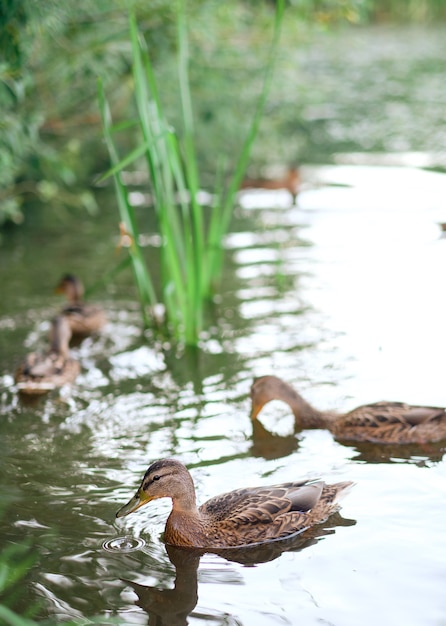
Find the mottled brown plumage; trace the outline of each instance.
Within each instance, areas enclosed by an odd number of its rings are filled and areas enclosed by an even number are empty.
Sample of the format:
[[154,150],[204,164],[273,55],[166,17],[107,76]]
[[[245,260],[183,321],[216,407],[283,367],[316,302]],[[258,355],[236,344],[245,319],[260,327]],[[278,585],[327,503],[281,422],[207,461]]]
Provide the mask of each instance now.
[[62,316],[57,316],[51,321],[50,338],[50,348],[48,352],[41,354],[35,352],[28,355],[16,371],[15,380],[18,388],[21,393],[36,395],[45,393],[53,389],[74,381],[80,371],[80,365],[76,360],[70,357],[68,345],[71,337],[71,331],[67,320]]
[[56,293],[60,293],[65,295],[68,301],[67,305],[63,307],[61,314],[68,320],[73,337],[82,338],[98,332],[105,325],[107,320],[104,311],[96,305],[88,304],[83,301],[84,293],[84,288],[82,283],[79,278],[71,274],[67,274],[62,277],[56,289]]
[[336,438],[343,440],[366,441],[375,443],[404,444],[434,442],[446,439],[446,412],[444,408],[420,406],[412,406],[405,403],[384,401],[358,407],[344,415],[331,411],[319,411],[306,402],[289,384],[275,376],[264,376],[254,380],[251,389],[252,408],[250,417],[254,420],[266,403],[272,400],[280,400],[288,404],[293,411],[296,429],[324,428],[330,430]]
[[328,485],[321,481],[302,480],[273,486],[238,489],[212,498],[197,508],[194,484],[190,473],[182,463],[173,459],[164,459],[155,462],[149,467],[135,496],[117,512],[117,518],[129,514],[148,502],[157,498],[171,497],[173,505],[165,527],[165,542],[172,545],[210,549],[232,547],[238,547],[282,539],[323,521],[338,508],[338,501],[342,494],[353,483],[345,482]]

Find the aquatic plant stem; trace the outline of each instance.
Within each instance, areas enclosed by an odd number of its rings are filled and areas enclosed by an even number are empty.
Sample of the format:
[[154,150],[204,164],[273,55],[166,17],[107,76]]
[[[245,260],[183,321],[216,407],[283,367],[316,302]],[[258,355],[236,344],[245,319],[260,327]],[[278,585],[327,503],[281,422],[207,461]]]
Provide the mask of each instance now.
[[113,175],[121,219],[132,241],[129,252],[146,324],[148,304],[153,308],[157,299],[149,272],[145,265],[138,243],[138,234],[134,212],[121,174],[122,168],[143,157],[146,162],[160,237],[161,300],[165,308],[167,330],[176,340],[197,347],[202,332],[204,307],[211,298],[217,281],[220,277],[223,263],[223,241],[228,231],[237,193],[249,160],[250,151],[258,131],[271,81],[283,14],[284,0],[277,0],[273,40],[270,48],[262,89],[249,130],[225,194],[221,193],[223,180],[220,175],[217,201],[212,207],[209,228],[205,229],[204,208],[198,201],[200,186],[196,156],[194,119],[189,79],[189,57],[185,1],[177,0],[178,73],[183,130],[181,142],[165,118],[152,65],[145,40],[139,33],[135,17],[131,14],[129,24],[133,63],[134,94],[142,143],[120,161],[112,137],[113,129],[109,110],[101,84],[98,91],[105,138],[113,167],[101,178]]
[[[122,180],[121,170],[116,170],[113,175],[118,202],[118,206],[121,220],[132,240],[130,248],[130,256],[136,285],[138,290],[144,324],[147,326],[150,322],[148,314],[147,307],[153,308],[157,302],[155,291],[151,280],[144,262],[138,240],[136,223],[133,208],[129,200],[126,188]],[[103,126],[104,136],[110,156],[113,165],[117,166],[119,159],[112,139],[111,126],[111,114],[105,96],[102,81],[98,81],[99,102]]]

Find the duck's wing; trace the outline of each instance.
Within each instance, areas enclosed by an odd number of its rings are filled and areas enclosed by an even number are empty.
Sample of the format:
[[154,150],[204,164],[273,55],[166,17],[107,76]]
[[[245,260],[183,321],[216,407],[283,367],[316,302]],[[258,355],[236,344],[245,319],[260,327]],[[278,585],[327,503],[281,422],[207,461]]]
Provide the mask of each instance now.
[[220,495],[210,499],[200,507],[200,512],[218,522],[224,521],[233,523],[234,526],[261,523],[271,523],[279,516],[292,511],[305,512],[314,507],[320,496],[324,483],[305,480],[297,482],[280,484],[275,486],[240,489]]
[[98,306],[90,304],[86,304],[82,302],[71,303],[63,308],[62,312],[63,316],[67,318],[71,330],[74,335],[82,335],[86,336],[99,331],[107,322],[107,318],[104,311]]
[[372,427],[376,428],[388,424],[398,424],[412,426],[416,426],[436,420],[441,420],[446,418],[446,412],[444,408],[437,407],[415,406],[400,402],[381,401],[376,403],[361,406],[344,415],[342,420],[343,426]]
[[206,539],[211,547],[237,547],[279,540],[302,531],[313,525],[323,521],[338,508],[337,502],[341,494],[353,483],[340,483],[328,485],[321,481],[306,481],[286,483],[264,488],[242,489],[213,498],[200,507],[200,516],[205,527]]
[[101,308],[97,305],[88,303],[80,302],[75,303],[69,303],[63,307],[62,312],[65,315],[72,315],[77,316],[90,317],[100,315],[104,316],[105,320],[105,314]]
[[415,406],[409,406],[404,414],[404,419],[409,423],[414,426],[424,423],[431,422],[437,420],[446,418],[446,412],[444,408],[433,407]]
[[24,360],[20,365],[15,375],[28,375],[32,368],[41,361],[42,355],[35,352],[28,354]]
[[59,354],[54,353],[50,353],[39,359],[36,359],[33,363],[28,366],[26,374],[34,378],[40,378],[57,375],[63,371],[66,361],[65,357]]

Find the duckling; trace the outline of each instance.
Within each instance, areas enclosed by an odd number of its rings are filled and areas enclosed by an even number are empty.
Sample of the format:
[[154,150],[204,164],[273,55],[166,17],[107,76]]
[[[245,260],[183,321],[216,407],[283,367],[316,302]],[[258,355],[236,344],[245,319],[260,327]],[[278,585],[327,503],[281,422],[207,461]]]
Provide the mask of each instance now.
[[64,274],[56,288],[56,293],[65,294],[69,304],[64,306],[61,313],[68,320],[73,337],[84,338],[99,331],[104,326],[107,321],[106,315],[101,308],[95,305],[85,303],[83,300],[84,294],[84,288],[80,279],[72,274]]
[[296,430],[325,428],[331,431],[335,438],[343,440],[362,441],[385,444],[402,444],[434,442],[446,439],[446,412],[444,408],[417,406],[412,406],[405,403],[384,401],[358,407],[347,413],[341,414],[331,411],[321,412],[310,405],[286,382],[275,376],[263,376],[254,380],[250,390],[252,400],[251,419],[255,420],[265,404],[272,400],[281,400],[289,405],[294,415]]
[[15,376],[15,381],[20,392],[26,394],[35,395],[42,394],[75,380],[80,371],[80,365],[76,360],[70,357],[68,347],[71,336],[71,331],[65,316],[59,315],[51,320],[50,339],[50,350],[44,354],[34,353],[29,354],[17,370]]
[[158,498],[168,497],[172,499],[173,506],[165,527],[164,539],[166,543],[177,546],[207,549],[238,547],[283,539],[325,520],[338,509],[338,500],[353,483],[342,482],[329,485],[319,480],[303,480],[266,487],[244,488],[215,496],[197,508],[194,482],[187,468],[177,460],[169,458],[156,461],[148,468],[134,497],[116,513],[116,517],[122,517],[135,511],[146,503]]

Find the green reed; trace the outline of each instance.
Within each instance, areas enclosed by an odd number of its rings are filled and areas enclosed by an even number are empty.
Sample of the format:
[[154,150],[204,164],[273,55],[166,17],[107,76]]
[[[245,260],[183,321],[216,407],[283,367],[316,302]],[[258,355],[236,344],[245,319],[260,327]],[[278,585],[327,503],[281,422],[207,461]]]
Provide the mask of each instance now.
[[[207,302],[211,299],[221,274],[224,254],[223,241],[229,228],[237,192],[247,167],[251,150],[259,127],[270,84],[283,15],[284,0],[277,1],[274,32],[265,71],[263,86],[247,135],[227,186],[220,185],[215,194],[215,202],[211,208],[202,206],[198,201],[200,186],[194,138],[194,119],[188,72],[188,38],[184,0],[178,0],[177,23],[178,53],[178,74],[183,129],[181,139],[167,121],[161,103],[154,71],[145,42],[138,29],[135,17],[130,17],[130,35],[132,48],[134,93],[138,116],[137,125],[140,136],[140,144],[124,158],[120,159],[113,138],[115,130],[103,88],[99,83],[99,103],[102,117],[104,137],[110,156],[112,167],[101,179],[113,176],[121,221],[130,240],[129,254],[145,325],[156,319],[154,313],[158,300],[151,275],[138,242],[139,234],[134,211],[129,199],[129,190],[123,181],[122,170],[141,157],[146,163],[161,241],[160,254],[161,282],[160,302],[164,305],[166,330],[170,336],[188,345],[197,345],[203,328],[203,312]],[[205,220],[206,211],[210,211],[210,219]]]

